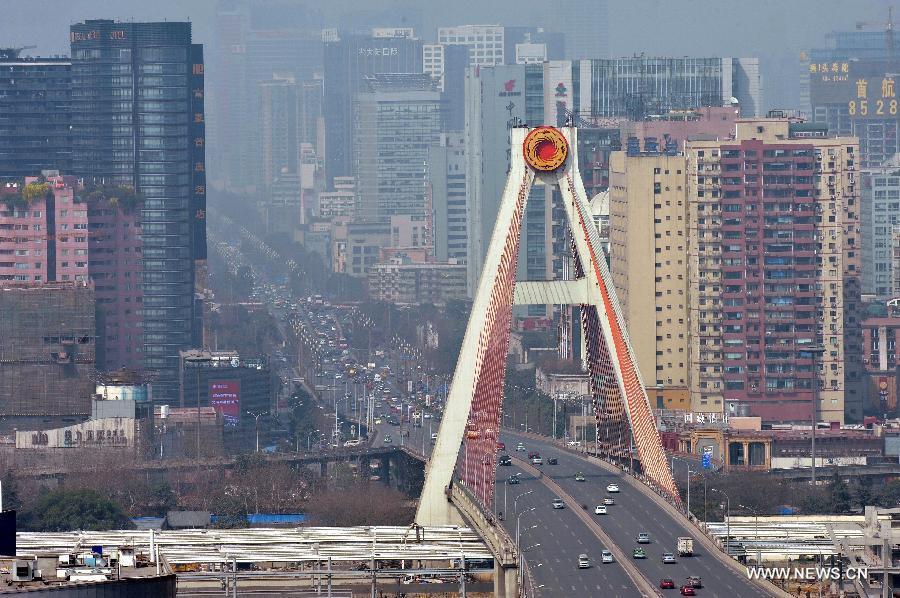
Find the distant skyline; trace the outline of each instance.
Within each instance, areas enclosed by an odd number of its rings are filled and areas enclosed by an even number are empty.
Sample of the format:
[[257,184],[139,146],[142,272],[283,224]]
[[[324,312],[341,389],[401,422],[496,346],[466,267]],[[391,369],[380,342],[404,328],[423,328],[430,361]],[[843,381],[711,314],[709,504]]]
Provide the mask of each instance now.
[[[822,45],[826,34],[834,30],[853,30],[859,21],[881,29],[886,21],[891,0],[756,0],[751,3],[732,0],[683,0],[676,2],[661,0],[608,0],[609,54],[614,57],[636,54],[679,56],[759,56],[763,71],[766,105],[793,108],[799,103],[799,55],[801,50]],[[89,18],[111,18],[125,20],[192,20],[195,41],[211,47],[216,0],[157,0],[153,3],[125,1],[112,4],[105,0],[4,0],[4,18],[0,23],[0,46],[38,46],[27,53],[46,55],[68,54],[68,30],[70,24]],[[366,5],[365,14],[387,10],[420,14],[423,30],[419,34],[426,39],[432,38],[440,25],[495,23],[506,25],[537,24],[547,5],[536,0],[458,0],[452,3],[370,0]],[[287,6],[302,12],[307,5],[323,15],[327,26],[338,26],[344,14],[351,21],[358,3],[353,0],[307,1],[278,0],[275,4],[280,8]],[[595,2],[586,0],[582,3],[586,12]]]

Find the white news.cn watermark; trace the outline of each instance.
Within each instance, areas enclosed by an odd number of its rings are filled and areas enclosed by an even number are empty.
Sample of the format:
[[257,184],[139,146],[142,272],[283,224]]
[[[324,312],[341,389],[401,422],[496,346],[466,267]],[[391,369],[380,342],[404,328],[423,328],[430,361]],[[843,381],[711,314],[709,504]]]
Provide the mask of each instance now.
[[837,581],[843,578],[848,580],[868,578],[868,568],[862,567],[845,567],[842,572],[840,567],[746,567],[748,579],[770,580]]

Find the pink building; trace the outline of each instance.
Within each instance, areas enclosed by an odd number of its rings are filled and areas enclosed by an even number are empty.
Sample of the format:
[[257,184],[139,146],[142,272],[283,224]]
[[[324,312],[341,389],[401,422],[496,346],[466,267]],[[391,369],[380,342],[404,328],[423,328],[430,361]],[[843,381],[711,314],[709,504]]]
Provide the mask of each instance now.
[[0,189],[0,281],[30,284],[60,281],[87,283],[89,278],[88,263],[88,226],[87,207],[75,201],[76,178],[69,176],[52,176],[42,183],[35,177],[27,178],[24,185],[10,183]]
[[142,241],[140,223],[140,207],[101,198],[87,201],[90,236],[89,253],[89,274],[94,285],[97,308],[97,356],[98,366],[109,371],[121,369],[142,370],[143,346],[142,293],[141,289],[142,255]]

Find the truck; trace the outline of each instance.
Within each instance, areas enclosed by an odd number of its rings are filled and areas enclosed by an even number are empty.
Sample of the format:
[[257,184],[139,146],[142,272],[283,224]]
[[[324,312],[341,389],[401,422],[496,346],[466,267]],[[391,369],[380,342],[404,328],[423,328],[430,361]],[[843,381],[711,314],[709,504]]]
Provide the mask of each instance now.
[[682,557],[693,556],[693,543],[694,541],[692,537],[678,537],[677,542],[677,549],[678,555]]

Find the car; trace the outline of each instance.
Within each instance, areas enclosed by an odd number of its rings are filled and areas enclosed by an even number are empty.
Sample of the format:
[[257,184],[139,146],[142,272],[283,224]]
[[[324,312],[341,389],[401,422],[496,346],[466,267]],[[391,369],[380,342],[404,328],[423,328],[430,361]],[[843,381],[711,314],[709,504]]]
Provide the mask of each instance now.
[[683,596],[696,596],[695,589],[690,585],[683,585],[680,589],[680,594]]
[[580,554],[578,557],[578,569],[590,568],[591,564],[587,554]]
[[509,475],[507,479],[507,484],[518,484],[521,482],[520,481],[517,475]]
[[559,498],[557,498],[552,501],[552,505],[553,509],[563,509],[565,508],[565,504],[563,500]]
[[508,455],[501,455],[498,461],[499,465],[502,466],[511,466],[512,464],[511,457]]
[[648,533],[644,532],[640,532],[637,537],[636,541],[640,544],[647,544],[651,543],[651,541]]
[[436,432],[431,434],[431,441],[434,442],[436,441],[438,437],[438,432],[437,434]]
[[353,447],[358,446],[361,444],[361,440],[357,439],[350,439],[350,440],[345,441],[343,446],[346,447]]
[[614,559],[612,553],[608,550],[601,550],[601,563],[613,563]]
[[702,580],[700,576],[689,576],[687,579],[688,584],[697,589],[702,588]]
[[575,478],[574,478],[576,482],[584,482],[586,478],[585,477],[583,473],[579,472],[575,473]]
[[606,506],[600,505],[599,505],[595,507],[595,511],[594,511],[596,515],[605,515],[607,514],[607,510]]
[[609,483],[606,489],[608,493],[619,493],[620,491],[618,484],[614,483]]
[[615,499],[611,497],[607,497],[603,499],[603,504],[606,505],[614,505],[615,503]]
[[660,582],[659,587],[662,589],[675,589],[675,583],[673,579],[667,578],[663,578]]
[[665,564],[672,564],[676,563],[676,560],[674,554],[670,552],[665,552],[662,556],[662,562]]
[[389,435],[388,435],[383,438],[383,443],[386,444],[392,444],[392,437]]
[[540,456],[536,456],[531,459],[531,463],[534,465],[541,465],[543,464],[543,460]]
[[547,460],[548,465],[556,465],[559,463],[558,462],[557,458],[551,457]]
[[[505,443],[499,441],[497,445],[498,451],[504,451],[506,448]],[[430,417],[430,415],[427,416]]]
[[632,554],[633,558],[636,559],[644,559],[646,558],[646,554],[643,548],[638,547],[633,549]]
[[540,454],[536,451],[530,451],[528,454],[528,459],[533,459],[537,457],[540,457]]
[[516,449],[517,452],[525,451],[525,447],[524,443],[521,443],[521,442],[517,444]]

